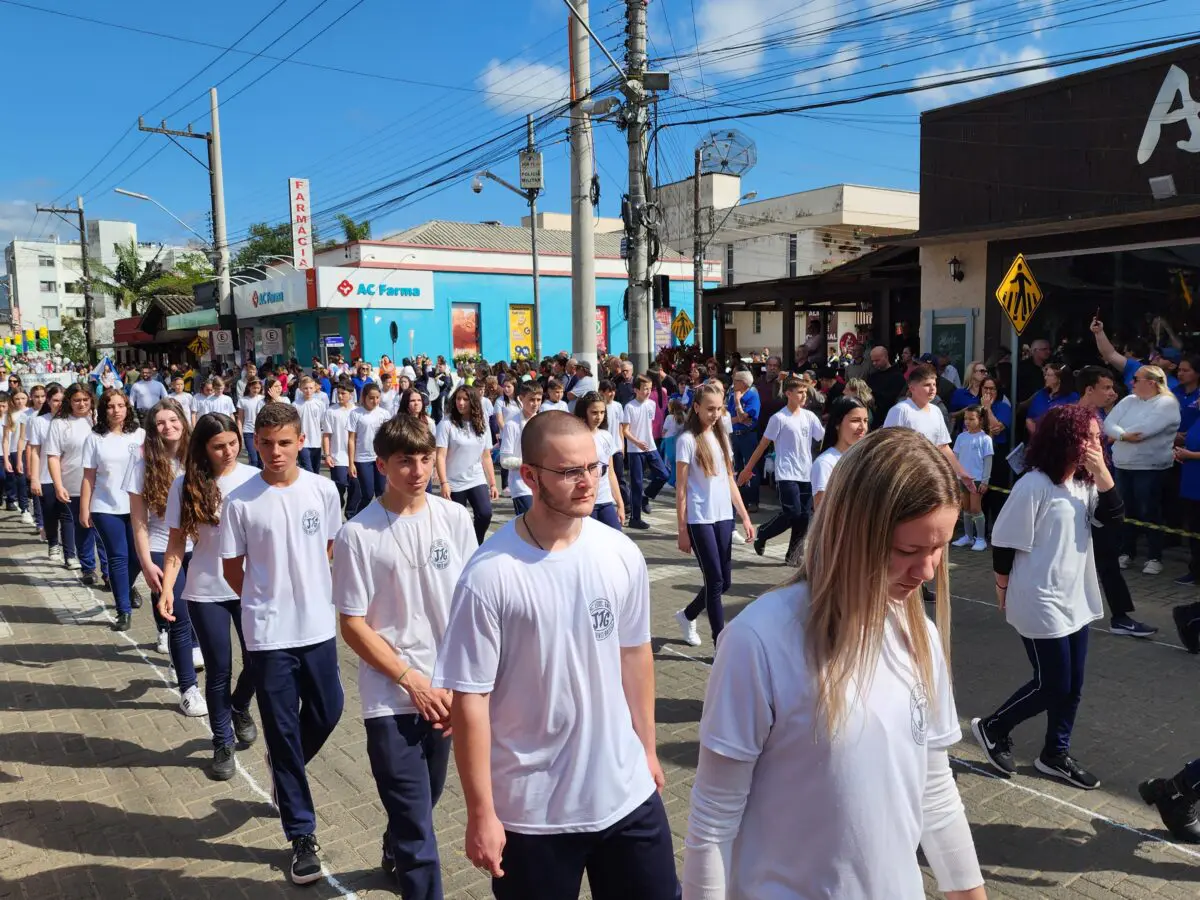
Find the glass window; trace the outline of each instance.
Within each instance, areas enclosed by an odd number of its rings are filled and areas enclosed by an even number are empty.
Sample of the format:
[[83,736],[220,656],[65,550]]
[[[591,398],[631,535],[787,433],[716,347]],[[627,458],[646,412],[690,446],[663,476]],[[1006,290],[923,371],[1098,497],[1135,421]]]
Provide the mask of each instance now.
[[795,234],[789,234],[788,238],[787,261],[788,277],[793,278],[797,277],[798,261],[798,236]]
[[46,267],[53,268],[55,265],[55,260],[53,256],[47,255],[39,255],[38,260],[39,267]]
[[43,306],[41,309],[41,318],[44,320],[57,319],[59,314],[57,306]]
[[57,283],[54,281],[40,281],[40,291],[47,293],[57,293]]
[[753,332],[757,334],[761,333],[762,327],[762,313],[757,311],[753,313]]
[[734,246],[731,244],[726,246],[725,263],[725,285],[734,285]]

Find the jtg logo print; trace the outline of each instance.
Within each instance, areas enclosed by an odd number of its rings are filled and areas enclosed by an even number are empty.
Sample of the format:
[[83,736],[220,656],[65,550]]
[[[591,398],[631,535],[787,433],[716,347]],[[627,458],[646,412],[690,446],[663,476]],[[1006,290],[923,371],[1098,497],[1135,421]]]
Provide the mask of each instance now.
[[603,597],[592,601],[589,606],[589,612],[595,637],[599,642],[607,639],[613,632],[615,625],[615,617],[610,602]]

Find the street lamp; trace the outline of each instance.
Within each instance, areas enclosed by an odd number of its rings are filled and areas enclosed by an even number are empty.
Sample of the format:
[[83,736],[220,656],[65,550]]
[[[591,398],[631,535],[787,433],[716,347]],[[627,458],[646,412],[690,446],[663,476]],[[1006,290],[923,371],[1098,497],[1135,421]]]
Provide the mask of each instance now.
[[536,361],[542,359],[542,338],[540,326],[539,307],[540,286],[537,241],[537,210],[536,201],[539,191],[536,189],[522,190],[489,171],[485,170],[478,173],[472,181],[472,191],[477,194],[482,192],[485,178],[497,183],[526,200],[530,210],[530,219],[533,289],[533,327],[534,337],[533,356]]
[[707,249],[708,244],[714,239],[716,235],[724,226],[732,214],[743,202],[747,202],[756,199],[757,195],[757,191],[751,191],[741,196],[729,209],[720,223],[714,230],[707,241],[703,244],[703,249]]
[[119,188],[114,188],[114,192],[134,199],[150,202],[156,206],[201,240],[206,248],[211,249],[211,240],[198,232],[158,201],[148,195]]

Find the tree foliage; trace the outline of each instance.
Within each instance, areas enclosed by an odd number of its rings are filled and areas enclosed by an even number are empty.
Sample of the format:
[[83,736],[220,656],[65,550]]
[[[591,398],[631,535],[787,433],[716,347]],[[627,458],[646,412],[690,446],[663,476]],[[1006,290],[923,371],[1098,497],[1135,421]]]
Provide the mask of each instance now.
[[59,344],[61,348],[61,355],[73,362],[87,362],[88,358],[83,323],[70,317],[64,317],[61,321],[63,328],[61,332],[56,332],[52,337],[52,344]]
[[183,255],[172,270],[166,269],[160,261],[161,247],[151,260],[143,262],[139,254],[137,244],[131,239],[128,243],[113,245],[118,262],[111,268],[97,262],[92,280],[92,290],[112,297],[118,308],[127,308],[133,317],[144,314],[154,297],[166,295],[191,295],[196,284],[212,277],[212,267],[201,253]]
[[254,267],[261,264],[263,260],[270,257],[279,256],[290,259],[293,253],[291,224],[287,223],[272,226],[266,223],[255,223],[248,228],[249,237],[232,258],[233,269]]
[[369,219],[356,222],[349,216],[345,214],[338,214],[337,219],[344,233],[346,242],[361,241],[371,240],[371,225]]

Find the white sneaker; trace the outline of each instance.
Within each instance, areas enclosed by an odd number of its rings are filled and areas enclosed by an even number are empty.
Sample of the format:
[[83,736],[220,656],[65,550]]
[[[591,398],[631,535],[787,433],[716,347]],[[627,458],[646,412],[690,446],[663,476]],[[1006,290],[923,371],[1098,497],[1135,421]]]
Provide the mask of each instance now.
[[1119,568],[1123,570],[1128,568],[1131,561],[1131,557],[1126,554],[1121,554],[1118,559]]
[[985,539],[981,537],[975,538],[971,547],[971,550],[976,552],[985,551],[988,549],[988,545]]
[[1151,559],[1146,562],[1142,570],[1143,574],[1152,575],[1160,574],[1163,570],[1163,566],[1160,560]]
[[159,630],[157,639],[156,652],[164,655],[169,654],[169,633],[165,630]]
[[77,571],[81,570],[82,568],[81,564],[78,558],[73,557],[66,559],[65,566],[68,570]]
[[744,535],[735,527],[731,536],[732,543],[737,544],[745,544],[746,542]]
[[53,562],[57,562],[62,563],[64,560],[63,552],[61,546],[57,546],[48,549],[48,559]]
[[965,534],[958,539],[952,542],[952,546],[959,547],[966,547],[971,545],[975,539]]
[[192,655],[194,668],[196,672],[204,670],[205,665],[203,656],[199,647],[193,647]]
[[26,511],[21,514],[20,519],[23,524],[30,525],[34,525],[34,519],[30,511]]
[[701,645],[701,639],[695,622],[687,618],[684,611],[680,610],[675,613],[675,618],[680,627],[682,637],[685,643],[693,647]]
[[206,701],[198,686],[194,684],[181,696],[180,709],[186,717],[201,717],[209,715]]
[[504,498],[511,498],[511,493],[510,488],[506,487],[501,490],[501,496]]

